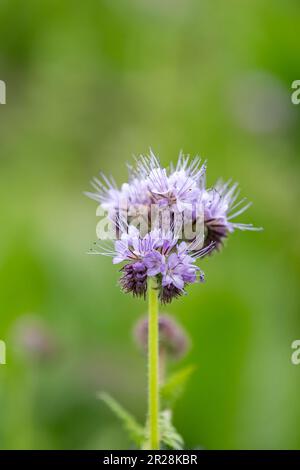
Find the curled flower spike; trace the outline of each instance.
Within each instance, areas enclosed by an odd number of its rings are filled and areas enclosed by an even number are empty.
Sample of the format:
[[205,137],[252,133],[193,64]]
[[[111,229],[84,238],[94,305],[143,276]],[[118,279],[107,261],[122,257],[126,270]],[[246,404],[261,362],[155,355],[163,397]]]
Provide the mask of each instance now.
[[232,222],[232,219],[240,215],[248,209],[253,204],[247,201],[245,197],[237,202],[239,194],[238,183],[231,184],[231,180],[226,183],[218,181],[215,187],[204,192],[203,197],[204,218],[205,230],[205,246],[209,245],[209,243],[214,242],[216,250],[220,248],[223,244],[225,238],[236,229],[258,231],[263,230],[260,228],[256,228],[251,224],[247,224]]
[[196,264],[197,259],[219,249],[227,236],[236,229],[245,230],[260,230],[251,225],[232,221],[249,208],[250,204],[243,199],[238,201],[239,192],[236,184],[218,182],[215,187],[207,189],[205,185],[206,166],[199,157],[193,158],[180,154],[177,164],[166,168],[162,167],[157,157],[150,150],[150,155],[137,158],[135,168],[129,167],[131,178],[119,188],[112,178],[108,178],[101,174],[101,179],[95,178],[92,183],[96,193],[85,193],[100,204],[101,208],[107,212],[108,218],[115,229],[115,239],[108,247],[99,239],[90,253],[112,256],[114,264],[122,263],[120,283],[122,290],[127,293],[131,292],[135,296],[146,296],[149,277],[156,277],[159,298],[162,303],[168,303],[185,293],[187,285],[204,281],[204,274]]

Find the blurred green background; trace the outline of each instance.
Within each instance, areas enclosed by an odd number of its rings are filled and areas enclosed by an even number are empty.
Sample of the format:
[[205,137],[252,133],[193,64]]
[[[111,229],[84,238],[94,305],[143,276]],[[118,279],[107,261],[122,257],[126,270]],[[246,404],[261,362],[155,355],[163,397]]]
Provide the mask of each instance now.
[[97,389],[108,391],[143,422],[146,409],[146,364],[132,340],[132,327],[146,308],[145,302],[121,293],[117,285],[119,273],[108,258],[85,255],[95,237],[96,204],[83,196],[92,176],[100,170],[114,175],[120,184],[127,176],[126,163],[133,154],[147,153],[150,145],[165,164],[176,159],[180,149],[193,155],[197,153],[208,159],[208,184],[213,184],[218,175],[240,181],[242,192],[255,203],[241,220],[264,226],[263,233],[234,233],[223,252],[202,262],[208,282],[190,288],[188,296],[161,310],[174,315],[191,335],[194,347],[182,364],[191,363],[198,365],[175,412],[175,424],[185,438],[187,448],[227,449],[250,448],[300,448],[300,366],[291,365],[292,341],[300,338],[299,300],[300,260],[299,193],[300,107],[291,104],[291,82],[300,78],[299,41],[300,6],[297,0],[200,1],[196,0],[94,0],[78,1],[46,0],[0,0],[0,78],[7,84],[7,104],[0,106],[0,151],[1,235],[0,268],[1,303],[0,338],[7,343],[7,365],[0,365],[0,447],[4,449],[26,448],[77,449],[125,449],[131,445],[113,414],[95,398]]

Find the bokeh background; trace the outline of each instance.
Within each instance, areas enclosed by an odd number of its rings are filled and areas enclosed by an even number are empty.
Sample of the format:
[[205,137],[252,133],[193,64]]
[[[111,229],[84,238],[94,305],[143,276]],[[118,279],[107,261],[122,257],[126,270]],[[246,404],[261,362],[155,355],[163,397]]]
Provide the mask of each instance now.
[[164,164],[176,159],[180,149],[208,159],[208,184],[212,184],[219,175],[239,181],[243,192],[255,203],[241,220],[264,226],[263,233],[234,233],[223,252],[202,262],[207,284],[190,288],[188,296],[161,310],[172,314],[192,336],[193,348],[182,364],[198,365],[175,412],[174,422],[185,438],[187,448],[227,449],[300,448],[300,366],[291,365],[292,341],[300,338],[299,295],[300,267],[299,228],[299,136],[300,108],[291,103],[291,82],[300,78],[299,42],[300,6],[297,0],[200,1],[196,0],[87,0],[83,2],[75,0],[0,0],[0,78],[7,84],[7,105],[0,105],[0,182],[1,204],[0,297],[0,338],[7,344],[7,365],[0,365],[0,447],[4,449],[125,449],[131,445],[116,418],[96,397],[97,390],[107,390],[143,422],[146,410],[146,363],[132,341],[132,327],[147,308],[144,302],[121,293],[117,285],[119,273],[108,258],[85,255],[95,237],[96,205],[83,195],[92,176],[101,171],[114,175],[120,184],[127,176],[126,161],[152,147]]

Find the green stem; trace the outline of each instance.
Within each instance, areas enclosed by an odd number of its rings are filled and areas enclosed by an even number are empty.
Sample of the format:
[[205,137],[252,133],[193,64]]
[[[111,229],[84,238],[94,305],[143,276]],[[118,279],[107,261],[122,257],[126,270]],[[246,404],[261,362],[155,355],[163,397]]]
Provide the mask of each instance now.
[[148,365],[149,369],[148,374],[148,387],[149,399],[148,403],[149,439],[150,450],[159,450],[159,337],[158,314],[158,294],[156,282],[154,278],[150,278],[148,286],[149,297],[148,326]]

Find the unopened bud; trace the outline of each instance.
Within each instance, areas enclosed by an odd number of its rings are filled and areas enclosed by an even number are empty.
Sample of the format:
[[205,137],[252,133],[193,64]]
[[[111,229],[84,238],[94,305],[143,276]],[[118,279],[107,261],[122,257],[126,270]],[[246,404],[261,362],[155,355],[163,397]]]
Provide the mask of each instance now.
[[50,360],[56,353],[58,348],[57,343],[53,334],[44,322],[38,316],[30,315],[24,315],[17,320],[13,328],[13,337],[16,348],[19,354],[25,355],[36,360]]
[[[180,325],[170,316],[162,313],[159,317],[159,344],[160,352],[164,352],[171,358],[175,360],[181,359],[188,351],[190,342],[186,333]],[[139,347],[143,352],[147,352],[148,346],[148,319],[146,315],[138,321],[134,330],[134,336]]]

